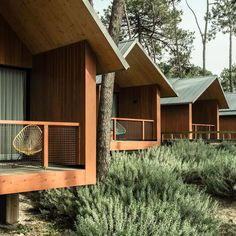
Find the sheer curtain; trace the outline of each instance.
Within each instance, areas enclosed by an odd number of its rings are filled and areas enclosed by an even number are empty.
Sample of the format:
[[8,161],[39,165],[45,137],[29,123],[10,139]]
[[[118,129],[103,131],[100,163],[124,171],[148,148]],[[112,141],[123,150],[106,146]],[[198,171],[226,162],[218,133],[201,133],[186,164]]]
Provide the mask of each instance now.
[[[26,72],[18,70],[12,69],[0,68],[0,120],[24,120],[25,106],[25,101],[26,79]],[[0,125],[0,160],[9,160],[16,159],[17,155],[12,145],[12,142],[14,138],[23,126],[9,125]]]

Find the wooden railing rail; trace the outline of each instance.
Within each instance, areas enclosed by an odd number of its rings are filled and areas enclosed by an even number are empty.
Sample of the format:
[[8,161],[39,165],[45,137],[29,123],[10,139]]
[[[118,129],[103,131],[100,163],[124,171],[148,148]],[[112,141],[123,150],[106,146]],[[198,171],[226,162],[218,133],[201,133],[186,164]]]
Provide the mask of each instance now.
[[145,141],[145,124],[148,123],[152,123],[152,127],[154,131],[154,120],[148,119],[142,119],[126,118],[112,118],[113,124],[113,140],[116,141],[117,139],[117,134],[116,130],[117,124],[118,121],[131,122],[136,122],[141,123],[141,140]]
[[[42,166],[43,168],[47,168],[48,167],[49,159],[49,128],[50,126],[67,127],[80,127],[80,125],[79,123],[71,122],[57,122],[39,121],[28,121],[10,120],[0,120],[0,125],[32,125],[43,126],[43,155]],[[80,137],[79,133],[78,133],[78,137]],[[78,128],[78,132],[81,132],[79,130]],[[80,142],[79,140],[76,142]],[[78,155],[79,157],[79,152]]]
[[154,123],[154,120],[146,119],[140,119],[126,118],[112,118],[112,120],[122,121],[137,122],[144,122],[142,121],[146,122],[149,122]]
[[[198,130],[202,128],[206,129],[207,127],[207,130],[208,134],[206,134],[208,139],[212,138],[211,137],[211,134],[208,132],[216,130],[215,129],[215,125],[211,124],[198,124],[194,123],[196,124],[192,124],[192,128],[193,132],[197,132],[201,130]],[[195,139],[197,138],[196,133],[193,134]]]
[[37,125],[42,126],[46,125],[51,126],[66,126],[75,127],[79,127],[80,125],[79,123],[71,122],[56,122],[40,121],[27,121],[11,120],[0,120],[0,124],[11,125]]
[[192,126],[201,127],[215,127],[215,125],[209,124],[192,124]]
[[[188,139],[192,140],[197,139],[197,137],[203,138],[203,135],[206,135],[206,140],[236,140],[236,138],[234,139],[232,139],[232,135],[235,135],[236,137],[236,131],[182,131],[180,132],[162,132],[162,141],[168,140],[181,139]],[[219,138],[217,138],[211,139],[211,135],[219,135]],[[193,138],[190,138],[191,137]]]

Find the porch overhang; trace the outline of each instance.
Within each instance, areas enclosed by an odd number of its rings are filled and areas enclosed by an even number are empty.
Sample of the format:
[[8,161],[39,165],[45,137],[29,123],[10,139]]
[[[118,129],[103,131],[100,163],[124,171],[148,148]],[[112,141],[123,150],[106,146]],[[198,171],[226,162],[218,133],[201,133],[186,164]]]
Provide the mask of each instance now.
[[42,0],[0,0],[0,13],[8,23],[25,45],[26,45],[33,55],[45,52],[54,49],[72,44],[80,41],[87,40],[95,53],[97,58],[97,74],[112,72],[119,70],[127,69],[128,65],[112,39],[87,0],[56,0],[52,1]]
[[168,81],[165,76],[144,50],[140,43],[136,40],[131,40],[133,41],[129,41],[121,43],[119,47],[123,55],[131,67],[125,71],[120,71],[116,73],[116,83],[121,87],[130,87],[150,85],[158,85],[160,92],[161,97],[173,97],[177,96],[177,95],[171,84]]
[[220,109],[227,109],[229,106],[223,90],[219,80],[216,76],[209,76],[207,77],[201,77],[181,79],[180,78],[172,79],[170,81],[174,88],[177,92],[179,96],[178,97],[170,98],[165,98],[161,99],[161,105],[163,106],[176,105],[193,104],[198,101],[216,100]]
[[218,104],[220,109],[225,109],[229,108],[229,106],[223,90],[219,80],[217,79],[214,80],[214,81],[205,91],[198,99],[199,100],[217,100]]

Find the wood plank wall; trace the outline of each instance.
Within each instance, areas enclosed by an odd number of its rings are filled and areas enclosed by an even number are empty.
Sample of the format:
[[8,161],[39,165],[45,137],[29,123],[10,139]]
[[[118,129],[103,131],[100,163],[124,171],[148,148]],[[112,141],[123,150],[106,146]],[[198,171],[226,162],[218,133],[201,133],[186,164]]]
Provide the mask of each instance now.
[[[220,131],[236,131],[236,116],[220,116]],[[233,134],[232,137],[234,139],[236,139],[236,134]]]
[[162,132],[169,132],[188,131],[192,131],[192,104],[185,104],[183,105],[173,105],[161,106],[161,121],[162,123],[161,128]]
[[215,125],[216,132],[217,131],[219,131],[219,111],[218,102],[215,100],[207,100],[205,101],[198,101],[193,104],[193,123],[206,124],[210,124]]
[[[124,118],[149,119],[153,119],[156,123],[160,114],[160,97],[158,87],[154,85],[144,86],[124,88],[120,88],[119,91],[118,105],[119,117]],[[140,123],[132,124],[131,123],[128,125],[124,123],[124,124],[128,130],[127,135],[127,139],[135,137],[140,138],[141,136],[141,127]],[[154,134],[150,125],[147,125],[146,138],[152,139],[156,139],[157,133],[157,127],[159,126],[154,125]]]
[[6,21],[5,21],[1,15],[0,16],[0,65],[15,67],[20,68],[31,68],[32,66],[32,57],[30,52],[26,47],[21,41],[16,34],[10,27]]
[[[30,83],[30,118],[33,120],[57,121],[80,122],[81,125],[80,130],[80,147],[81,153],[80,164],[86,164],[86,169],[91,163],[93,171],[95,169],[96,159],[96,58],[86,42],[85,41],[57,49],[37,55],[33,57],[33,62],[32,77]],[[92,183],[94,180],[94,174],[92,179]]]

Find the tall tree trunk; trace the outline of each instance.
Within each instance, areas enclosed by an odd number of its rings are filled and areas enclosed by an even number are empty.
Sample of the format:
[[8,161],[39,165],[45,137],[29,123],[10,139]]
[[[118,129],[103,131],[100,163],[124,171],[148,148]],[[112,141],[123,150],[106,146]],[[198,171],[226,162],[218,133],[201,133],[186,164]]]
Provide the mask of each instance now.
[[94,7],[93,1],[94,0],[89,0],[89,1],[93,8],[93,5]]
[[233,86],[232,71],[232,36],[233,32],[232,31],[232,27],[230,27],[229,38],[229,74],[230,88],[230,92],[233,92]]
[[208,30],[209,14],[209,0],[207,0],[207,7],[205,21],[205,26],[203,38],[202,42],[203,44],[203,74],[205,77],[206,73],[206,51],[207,35]]
[[176,56],[178,71],[178,75],[181,79],[183,77],[182,73],[182,69],[180,60],[179,45],[178,37],[177,32],[177,24],[176,13],[175,0],[172,0],[172,4],[174,13],[174,27],[175,43],[176,51],[175,55],[176,53],[175,57]]
[[203,66],[203,74],[205,77],[206,73],[206,48],[207,40],[208,26],[209,20],[210,8],[210,4],[209,0],[207,0],[207,6],[205,20],[205,24],[204,33],[201,28],[196,14],[194,10],[192,9],[187,0],[185,0],[186,3],[188,8],[189,8],[193,15],[198,29],[201,37],[202,43],[202,48],[203,48],[202,52],[202,56],[203,62],[202,60]]
[[127,26],[129,37],[130,40],[132,38],[131,27],[128,14],[126,4],[125,2],[124,7],[124,11],[126,20]]
[[142,33],[140,19],[139,15],[136,15],[137,22],[138,26],[138,40],[141,45],[142,43]]
[[[109,73],[111,74],[104,75],[102,79],[100,100],[99,113],[98,118],[97,141],[97,177],[99,181],[106,176],[108,169],[108,161],[110,154],[110,123],[112,111],[113,95],[114,82],[115,78],[115,73]],[[109,27],[109,33],[117,45],[119,42],[120,31],[122,20],[124,13],[124,9],[125,0],[113,0],[110,24]]]

